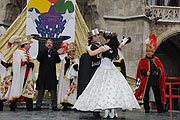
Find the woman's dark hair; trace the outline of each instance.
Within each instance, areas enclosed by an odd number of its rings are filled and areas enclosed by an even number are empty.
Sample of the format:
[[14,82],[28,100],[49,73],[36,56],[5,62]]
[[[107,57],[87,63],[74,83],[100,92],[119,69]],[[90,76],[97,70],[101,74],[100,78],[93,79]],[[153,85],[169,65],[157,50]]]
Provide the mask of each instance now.
[[104,31],[103,36],[106,40],[109,39],[111,40],[107,43],[105,44],[107,45],[113,50],[114,56],[115,57],[119,56],[118,55],[118,50],[117,49],[119,45],[119,42],[117,38],[117,34],[112,32],[105,32]]

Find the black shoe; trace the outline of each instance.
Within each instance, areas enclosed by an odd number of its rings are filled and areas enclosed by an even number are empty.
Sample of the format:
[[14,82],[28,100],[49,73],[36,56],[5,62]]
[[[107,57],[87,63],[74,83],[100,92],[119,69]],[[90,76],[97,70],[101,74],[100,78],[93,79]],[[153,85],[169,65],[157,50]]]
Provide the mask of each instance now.
[[33,111],[33,108],[27,108],[28,111]]
[[67,111],[70,110],[66,107],[63,107],[62,110],[63,111]]
[[169,111],[164,109],[162,110],[158,110],[158,113],[164,113]]
[[10,111],[15,111],[15,108],[10,108]]
[[62,111],[67,111],[72,110],[72,109],[66,106],[65,105],[62,109]]
[[37,106],[32,110],[36,111],[40,111],[41,109],[41,107],[37,107]]
[[149,110],[145,110],[145,113],[149,113]]
[[93,114],[95,118],[101,118],[100,113],[98,112],[94,112]]
[[53,107],[52,110],[55,111],[59,111],[60,109],[56,107]]
[[3,111],[3,105],[4,107],[3,103],[3,100],[0,100],[0,111]]
[[162,110],[158,111],[158,113],[165,113],[163,112],[165,111]]
[[[33,101],[29,98],[25,98],[26,100],[26,107],[28,111],[33,111]],[[36,107],[37,107],[37,106],[36,105]]]

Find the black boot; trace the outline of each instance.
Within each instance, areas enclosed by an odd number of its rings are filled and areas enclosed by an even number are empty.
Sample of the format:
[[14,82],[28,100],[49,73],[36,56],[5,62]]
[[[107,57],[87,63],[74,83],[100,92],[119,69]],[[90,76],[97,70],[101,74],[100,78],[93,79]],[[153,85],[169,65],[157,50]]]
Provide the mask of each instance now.
[[149,113],[150,111],[149,110],[145,110],[145,113]]
[[55,111],[59,111],[61,109],[57,108],[57,106],[54,107],[52,107],[52,110]]
[[26,107],[28,111],[33,111],[33,101],[31,100],[27,102],[26,103]]
[[3,111],[3,100],[0,100],[0,111]]
[[36,111],[40,111],[41,109],[41,107],[39,106],[37,106],[32,110]]
[[61,110],[66,111],[70,110],[70,108],[68,108],[72,105],[68,103],[62,103],[63,109]]
[[126,110],[122,110],[122,112],[126,112]]
[[68,109],[67,106],[63,106],[62,110],[65,111],[69,110]]
[[100,113],[101,112],[93,112],[94,117],[97,118],[101,118]]
[[10,107],[10,111],[15,111],[16,107],[17,107],[16,102],[16,100],[15,100],[12,102],[11,103],[9,107]]

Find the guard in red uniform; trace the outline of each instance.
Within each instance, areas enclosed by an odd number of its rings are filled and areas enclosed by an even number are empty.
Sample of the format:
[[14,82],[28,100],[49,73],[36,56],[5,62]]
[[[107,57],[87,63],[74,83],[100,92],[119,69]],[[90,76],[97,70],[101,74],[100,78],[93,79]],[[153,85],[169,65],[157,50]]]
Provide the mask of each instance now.
[[158,114],[166,111],[163,109],[163,102],[164,104],[166,103],[165,92],[165,75],[163,66],[161,62],[158,57],[154,56],[154,52],[156,48],[157,37],[153,34],[149,36],[149,38],[145,41],[146,43],[146,56],[141,59],[138,66],[136,79],[137,83],[136,87],[135,96],[137,99],[139,103],[144,103],[144,105],[145,113],[149,113],[150,108],[149,103],[149,94],[151,87],[153,92],[153,93],[157,107]]

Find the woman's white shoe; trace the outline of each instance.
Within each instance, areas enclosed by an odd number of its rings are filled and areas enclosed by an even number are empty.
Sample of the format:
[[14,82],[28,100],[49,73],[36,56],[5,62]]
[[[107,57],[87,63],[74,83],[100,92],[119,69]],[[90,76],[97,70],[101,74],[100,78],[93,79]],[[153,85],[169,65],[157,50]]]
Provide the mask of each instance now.
[[105,110],[105,114],[103,118],[107,118],[109,114],[110,111],[109,110]]
[[118,115],[117,112],[115,112],[115,116],[117,119]]
[[111,109],[111,111],[109,115],[109,118],[114,118],[115,117],[115,113],[114,109]]
[[115,117],[117,118],[118,117],[117,110],[116,108],[115,110]]

